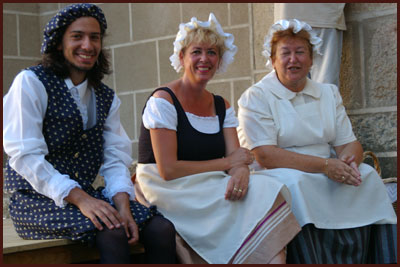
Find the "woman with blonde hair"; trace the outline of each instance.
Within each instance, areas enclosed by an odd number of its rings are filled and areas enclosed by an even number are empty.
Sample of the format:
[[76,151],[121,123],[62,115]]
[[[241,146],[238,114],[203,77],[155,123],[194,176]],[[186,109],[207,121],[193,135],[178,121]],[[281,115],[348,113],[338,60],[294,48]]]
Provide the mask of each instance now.
[[234,39],[233,35],[224,32],[212,12],[208,21],[202,22],[193,17],[190,22],[180,25],[174,44],[174,53],[170,58],[173,67],[178,71],[183,70],[182,77],[155,90],[147,102],[143,112],[141,132],[139,143],[139,162],[137,170],[137,190],[140,186],[143,198],[138,200],[156,206],[165,217],[172,221],[187,250],[178,246],[177,251],[183,263],[203,262],[214,263],[284,263],[286,258],[284,249],[286,245],[299,231],[299,227],[290,210],[290,196],[285,186],[262,175],[250,175],[248,166],[253,160],[253,155],[246,149],[240,148],[236,130],[238,124],[233,109],[228,102],[220,96],[214,95],[205,88],[216,72],[223,72],[232,61],[237,49],[233,43]]

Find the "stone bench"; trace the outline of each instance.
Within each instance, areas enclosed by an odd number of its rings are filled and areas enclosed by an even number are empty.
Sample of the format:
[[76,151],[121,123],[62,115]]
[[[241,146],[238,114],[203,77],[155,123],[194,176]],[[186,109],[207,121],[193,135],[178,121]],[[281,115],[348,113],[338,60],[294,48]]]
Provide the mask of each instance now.
[[[8,197],[6,193],[3,196],[3,264],[9,264],[16,263],[20,264],[41,263],[55,263],[60,264],[96,262],[100,257],[97,249],[88,246],[87,244],[63,239],[43,240],[24,240],[18,236],[7,211],[8,201]],[[141,244],[137,244],[131,247],[131,254],[144,254],[144,249]],[[363,157],[371,156],[374,160],[375,167],[380,175],[379,164],[374,154],[370,152],[366,152]],[[383,183],[395,183],[397,186],[397,178],[385,178]],[[133,164],[130,169],[133,183],[135,180],[135,165]],[[100,176],[99,179],[94,183],[95,187],[104,184]],[[394,205],[395,210],[397,210],[397,197]],[[397,189],[395,193],[397,195]]]

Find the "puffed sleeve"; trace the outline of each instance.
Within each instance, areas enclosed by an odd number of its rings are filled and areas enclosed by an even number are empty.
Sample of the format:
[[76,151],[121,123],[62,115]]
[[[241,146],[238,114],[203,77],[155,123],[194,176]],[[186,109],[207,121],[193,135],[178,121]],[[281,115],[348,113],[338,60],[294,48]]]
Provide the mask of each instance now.
[[239,108],[238,112],[239,128],[238,130],[239,134],[239,138],[241,145],[251,150],[257,147],[265,145],[277,145],[277,130],[267,97],[261,88],[252,86],[243,93],[238,102]]
[[112,203],[112,199],[117,193],[122,192],[129,194],[131,200],[135,200],[134,186],[130,178],[129,167],[133,161],[131,156],[132,150],[132,144],[121,123],[119,110],[121,102],[115,93],[109,113],[104,126],[103,136],[104,140],[104,162],[100,169],[100,173],[104,178],[105,184],[105,188],[102,192],[104,196],[108,198]]
[[166,100],[162,98],[155,97],[151,96],[146,104],[146,106],[142,117],[144,128],[149,129],[164,128],[176,131],[177,129],[177,113],[175,107],[171,103]]
[[223,126],[223,128],[236,128],[238,125],[238,120],[236,116],[235,111],[233,108],[234,107],[228,107],[230,108],[226,109],[226,114]]
[[54,200],[55,204],[60,207],[64,207],[67,203],[64,199],[73,188],[81,186],[75,181],[70,179],[68,175],[62,174],[55,169],[45,158],[49,151],[42,132],[43,122],[47,107],[47,94],[43,85],[37,77],[32,71],[24,70],[16,76],[8,93],[3,99],[3,147],[5,152],[10,157],[9,164],[17,173],[24,177],[37,192],[46,196]]
[[356,140],[356,138],[353,132],[351,122],[349,118],[346,113],[342,98],[338,89],[336,86],[332,85],[336,106],[336,137],[332,145],[334,146],[338,146],[346,144],[352,142]]

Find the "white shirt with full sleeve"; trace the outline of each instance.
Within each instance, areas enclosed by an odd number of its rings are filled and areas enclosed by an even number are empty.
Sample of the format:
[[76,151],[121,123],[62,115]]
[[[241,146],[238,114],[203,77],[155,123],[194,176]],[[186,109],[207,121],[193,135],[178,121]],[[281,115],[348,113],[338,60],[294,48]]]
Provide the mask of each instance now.
[[[26,179],[36,191],[54,200],[55,204],[60,207],[64,207],[68,203],[63,199],[69,194],[70,190],[76,187],[80,188],[79,184],[67,175],[59,173],[44,157],[49,153],[42,131],[43,123],[47,107],[47,93],[45,87],[34,73],[28,70],[24,70],[16,76],[8,92],[3,98],[3,145],[5,153],[10,157],[10,165],[15,171]],[[132,163],[131,152],[131,142],[120,122],[119,113],[120,100],[115,94],[104,128],[103,136],[104,142],[104,153],[103,164],[100,169],[100,175],[104,176],[105,184],[104,194],[112,203],[112,197],[119,192],[127,192],[130,196],[130,200],[134,199],[134,189],[129,173],[128,166]],[[95,96],[93,88],[89,86],[87,80],[75,86],[68,77],[65,81],[81,113],[84,129],[92,128],[96,123],[96,115]]]
[[[149,100],[146,105],[143,115],[143,123],[146,129],[164,128],[176,131],[178,122],[177,113],[175,108],[173,104],[164,99],[151,96]],[[219,124],[218,115],[210,117],[206,117],[198,116],[189,112],[185,112],[187,116],[189,121],[194,128],[200,132],[204,133],[211,134],[219,132]],[[225,119],[223,124],[223,128],[236,128],[238,125],[238,121],[235,115],[234,107],[229,107],[226,111]]]
[[[266,145],[270,145],[301,154],[310,155],[325,158],[335,157],[333,147],[340,146],[356,140],[352,130],[351,123],[346,113],[338,88],[332,84],[322,84],[308,79],[305,87],[301,92],[295,93],[283,86],[277,78],[274,70],[260,81],[246,90],[238,100],[239,108],[238,114],[239,124],[238,132],[241,145],[250,149]],[[261,172],[287,185],[292,195],[293,203],[292,210],[301,226],[310,223],[314,224],[317,228],[328,229],[340,229],[357,227],[373,224],[396,223],[397,219],[381,178],[371,166],[363,163],[358,167],[361,173],[362,183],[357,187],[337,182],[330,179],[323,173],[310,173],[288,168],[283,168],[266,169],[257,164],[253,167],[256,173]]]

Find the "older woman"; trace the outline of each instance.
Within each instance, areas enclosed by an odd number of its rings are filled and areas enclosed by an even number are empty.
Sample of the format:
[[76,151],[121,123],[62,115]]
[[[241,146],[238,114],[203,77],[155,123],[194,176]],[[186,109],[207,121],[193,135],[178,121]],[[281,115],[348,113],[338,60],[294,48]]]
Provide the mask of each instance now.
[[234,263],[285,263],[285,246],[298,232],[300,228],[290,210],[290,196],[285,186],[262,175],[255,175],[250,178],[248,165],[254,160],[248,149],[240,148],[236,130],[238,124],[233,109],[225,99],[209,92],[205,87],[217,71],[224,71],[233,58],[237,48],[233,43],[233,36],[223,31],[215,16],[211,13],[208,21],[202,22],[193,17],[189,23],[181,24],[174,45],[174,54],[170,57],[172,64],[177,71],[183,69],[183,76],[155,90],[147,102],[144,110],[139,145],[139,162],[137,170],[137,182],[141,189],[144,197],[141,201],[158,207],[161,212],[174,223],[176,230],[190,248],[185,257],[177,248],[183,262]]
[[255,155],[257,163],[253,165],[255,169],[287,185],[293,197],[293,212],[303,229],[288,246],[288,262],[305,263],[331,263],[396,262],[396,228],[397,218],[392,207],[381,179],[372,167],[361,163],[363,150],[353,133],[350,121],[346,114],[338,88],[334,85],[318,83],[307,78],[313,59],[317,54],[321,41],[313,32],[309,24],[296,20],[280,20],[272,26],[266,40],[264,53],[272,64],[274,70],[257,83],[246,90],[239,100],[239,136],[241,144],[251,150]]

